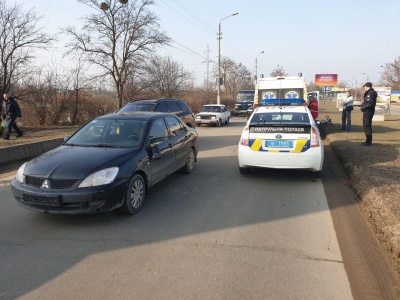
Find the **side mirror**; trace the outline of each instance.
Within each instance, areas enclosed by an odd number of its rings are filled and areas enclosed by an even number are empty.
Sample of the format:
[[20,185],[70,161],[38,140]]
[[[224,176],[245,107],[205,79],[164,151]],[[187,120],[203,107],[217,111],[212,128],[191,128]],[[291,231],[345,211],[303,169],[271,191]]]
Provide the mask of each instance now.
[[160,149],[158,145],[153,145],[155,146],[151,146],[151,151],[153,158],[157,159],[161,158],[162,154],[161,156],[161,152]]

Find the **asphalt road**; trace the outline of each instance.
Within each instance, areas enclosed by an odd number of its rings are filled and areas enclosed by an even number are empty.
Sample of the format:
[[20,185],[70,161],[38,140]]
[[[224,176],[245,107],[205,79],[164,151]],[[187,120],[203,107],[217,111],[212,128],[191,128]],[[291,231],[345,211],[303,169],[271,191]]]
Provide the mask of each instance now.
[[237,162],[237,144],[245,118],[234,118],[229,125],[218,128],[212,127],[198,127],[201,149],[194,174],[184,175],[178,172],[153,187],[147,197],[143,210],[135,216],[126,216],[115,213],[71,216],[40,214],[21,208],[14,201],[8,186],[0,186],[0,299],[254,299],[395,299],[389,271],[347,188],[342,186],[344,174],[334,156],[328,151],[322,179],[314,180],[308,172],[293,171],[257,170],[245,176],[239,174]]

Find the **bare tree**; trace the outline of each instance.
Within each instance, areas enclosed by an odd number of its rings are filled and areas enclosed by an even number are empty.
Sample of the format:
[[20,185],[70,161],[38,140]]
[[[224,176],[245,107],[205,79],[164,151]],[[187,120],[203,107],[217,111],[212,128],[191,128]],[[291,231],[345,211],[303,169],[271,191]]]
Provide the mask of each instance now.
[[273,69],[273,70],[270,74],[271,78],[272,77],[287,76],[289,74],[287,74],[282,66],[277,66],[277,68]]
[[[21,70],[26,68],[33,58],[33,49],[43,48],[51,43],[54,39],[42,32],[43,28],[38,26],[38,24],[42,17],[37,15],[33,9],[26,11],[18,4],[8,6],[5,0],[0,0],[0,47],[1,67],[0,71],[2,75],[0,84],[1,88],[1,94],[9,92],[22,76],[27,74]],[[1,105],[0,110],[2,112],[3,105]],[[1,96],[1,104],[3,100]]]
[[381,83],[391,87],[392,90],[400,90],[400,56],[392,63],[386,63],[384,67],[384,71],[381,76]]
[[150,84],[147,85],[150,91],[156,93],[159,97],[163,97],[170,98],[180,96],[186,90],[189,83],[193,76],[190,72],[185,70],[182,65],[175,61],[170,57],[153,56],[150,60],[148,64],[143,68],[145,72],[145,77],[149,79]]
[[122,108],[125,84],[136,65],[143,61],[148,54],[155,47],[169,42],[169,38],[164,33],[160,31],[157,16],[149,10],[149,6],[154,4],[154,0],[108,0],[101,3],[97,0],[78,0],[78,2],[88,5],[95,10],[94,14],[84,18],[85,24],[80,33],[73,27],[66,28],[65,32],[72,37],[72,41],[68,45],[70,51],[76,51],[85,53],[87,58],[90,63],[98,67],[101,72],[98,76],[105,77],[110,76],[114,83],[119,108]]
[[[253,89],[254,85],[253,81],[251,77],[251,73],[242,63],[237,63],[233,60],[227,57],[222,57],[220,65],[221,65],[221,77],[223,78],[224,86],[224,92],[226,97],[228,95],[232,97],[236,94],[238,90],[243,89]],[[217,66],[216,65],[213,72],[216,78],[217,76]]]

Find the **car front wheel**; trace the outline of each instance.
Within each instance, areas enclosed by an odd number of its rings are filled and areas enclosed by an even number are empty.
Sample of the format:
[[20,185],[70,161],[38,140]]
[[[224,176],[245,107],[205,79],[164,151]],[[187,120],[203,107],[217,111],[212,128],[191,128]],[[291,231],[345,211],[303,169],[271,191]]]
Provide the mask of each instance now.
[[143,177],[139,174],[135,174],[132,178],[128,186],[123,205],[120,207],[119,211],[126,214],[131,214],[131,215],[135,214],[141,210],[142,208],[145,197],[145,183]]
[[191,148],[187,154],[186,163],[181,169],[183,173],[188,174],[192,173],[194,169],[195,165],[195,154],[193,148]]

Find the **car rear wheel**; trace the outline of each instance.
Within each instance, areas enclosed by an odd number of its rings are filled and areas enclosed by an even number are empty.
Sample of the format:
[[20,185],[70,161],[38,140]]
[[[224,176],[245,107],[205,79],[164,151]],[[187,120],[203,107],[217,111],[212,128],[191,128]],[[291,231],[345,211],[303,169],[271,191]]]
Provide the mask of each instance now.
[[195,165],[195,154],[193,148],[191,148],[187,154],[186,163],[181,169],[183,173],[188,174],[192,173],[194,169]]
[[229,116],[225,122],[225,124],[228,124],[230,120]]
[[321,175],[322,171],[312,171],[312,174],[313,178],[321,178]]
[[245,168],[239,167],[239,170],[240,174],[248,174],[250,172],[250,168]]
[[126,214],[131,214],[131,215],[135,214],[141,210],[142,208],[145,196],[145,183],[143,177],[139,174],[135,174],[132,178],[128,186],[123,205],[120,207],[119,211]]

